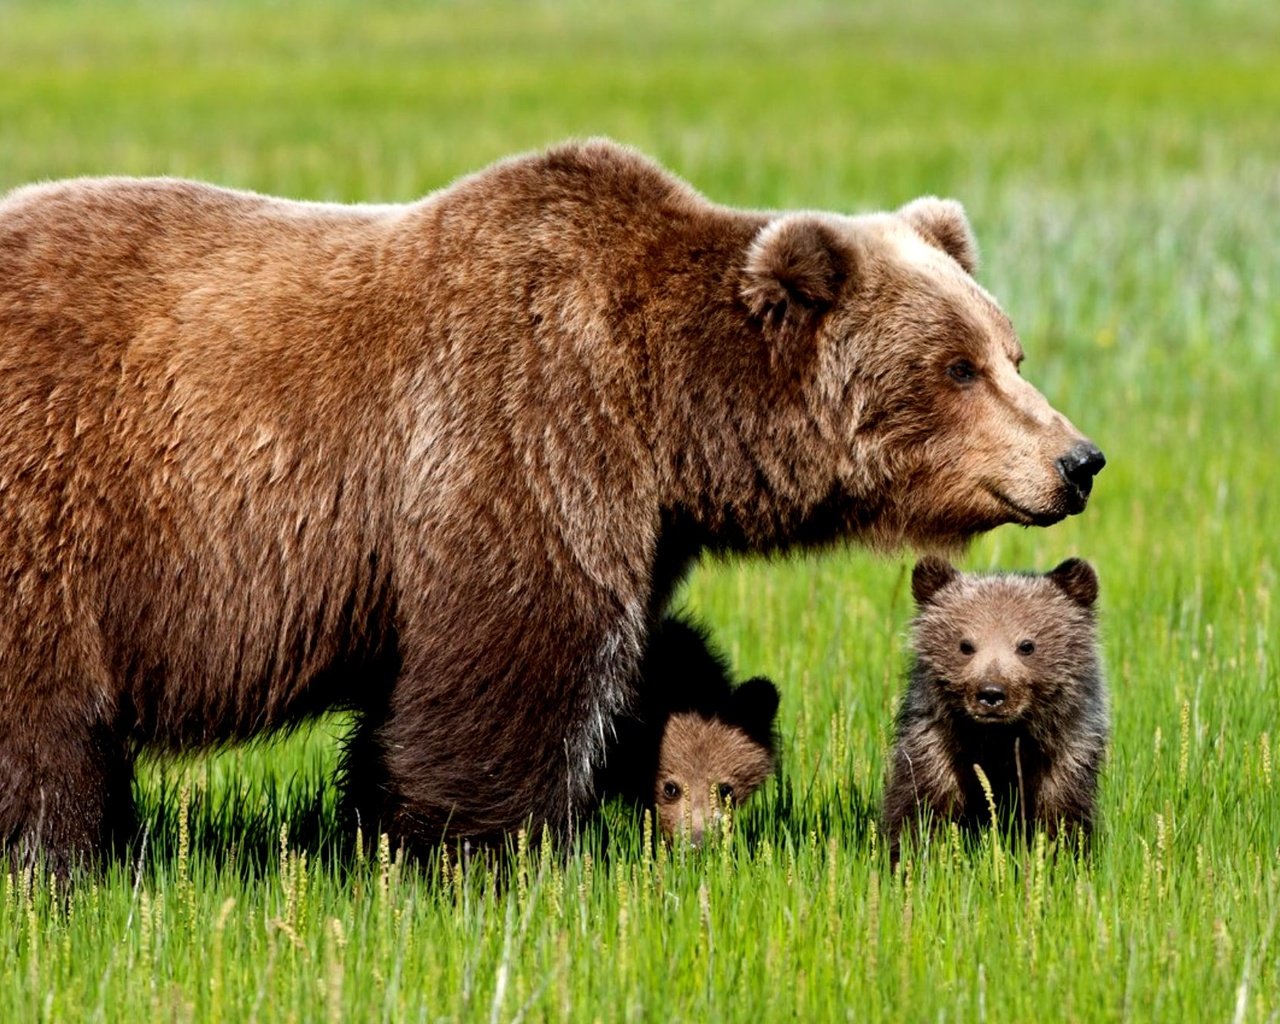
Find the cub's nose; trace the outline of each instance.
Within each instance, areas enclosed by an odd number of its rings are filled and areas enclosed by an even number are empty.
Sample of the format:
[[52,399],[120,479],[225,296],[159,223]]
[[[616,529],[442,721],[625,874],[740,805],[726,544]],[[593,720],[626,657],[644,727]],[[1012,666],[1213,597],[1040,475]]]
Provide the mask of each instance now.
[[1057,468],[1062,478],[1067,485],[1069,502],[1075,512],[1083,510],[1091,490],[1093,478],[1106,464],[1105,457],[1099,448],[1091,442],[1083,441],[1057,460]]
[[980,704],[989,708],[996,708],[1004,704],[1006,700],[1006,691],[1001,687],[992,685],[984,687],[978,691],[977,697]]

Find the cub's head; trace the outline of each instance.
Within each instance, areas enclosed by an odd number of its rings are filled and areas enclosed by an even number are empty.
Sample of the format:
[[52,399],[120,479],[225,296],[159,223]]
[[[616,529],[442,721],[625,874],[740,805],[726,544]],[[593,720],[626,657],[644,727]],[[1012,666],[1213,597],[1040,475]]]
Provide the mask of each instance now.
[[1005,523],[1046,526],[1085,509],[1095,474],[1105,465],[1102,453],[1020,375],[1024,352],[1012,325],[993,297],[974,280],[978,247],[960,204],[927,196],[890,213],[860,216],[802,213],[780,215],[759,229],[746,255],[740,293],[768,348],[775,378],[790,381],[789,401],[774,395],[771,409],[790,408],[785,421],[771,411],[769,445],[756,461],[767,471],[775,459],[786,473],[772,487],[789,486],[809,506],[789,511],[804,523],[795,532],[814,537],[853,533],[885,547],[905,541],[924,547],[958,546],[975,534]]
[[1074,704],[1074,697],[1098,675],[1097,634],[1094,609],[1099,583],[1089,563],[1072,558],[1045,575],[965,575],[938,558],[921,559],[913,571],[912,588],[918,611],[912,627],[916,677],[947,707],[975,722],[994,724],[1036,720]]
[[668,839],[681,835],[700,845],[707,829],[713,826],[726,804],[740,805],[775,771],[774,723],[779,701],[777,689],[766,679],[755,677],[734,689],[723,707],[710,717],[694,711],[673,713],[666,721],[660,745],[654,799],[659,827]]

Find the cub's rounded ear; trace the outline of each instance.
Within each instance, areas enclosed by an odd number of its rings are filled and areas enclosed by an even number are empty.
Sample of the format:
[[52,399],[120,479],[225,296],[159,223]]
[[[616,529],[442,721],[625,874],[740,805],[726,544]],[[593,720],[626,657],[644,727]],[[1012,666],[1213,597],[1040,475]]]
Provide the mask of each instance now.
[[851,271],[852,254],[841,246],[832,228],[819,217],[811,214],[783,215],[761,228],[748,248],[740,293],[750,312],[770,333],[790,333],[810,327],[836,300],[842,286]]
[[908,203],[897,211],[898,216],[904,219],[932,245],[949,255],[971,276],[976,272],[979,258],[977,242],[962,205],[957,200],[926,196]]
[[773,683],[765,677],[754,677],[736,687],[729,698],[726,719],[739,726],[755,741],[771,748],[774,722],[779,705],[779,693]]
[[1088,562],[1078,558],[1072,558],[1064,561],[1047,574],[1047,578],[1057,586],[1069,597],[1084,608],[1091,608],[1097,600],[1099,586],[1096,572]]
[[950,563],[936,556],[926,556],[917,563],[912,574],[912,594],[918,606],[922,606],[930,602],[936,593],[949,583],[959,577],[959,573]]

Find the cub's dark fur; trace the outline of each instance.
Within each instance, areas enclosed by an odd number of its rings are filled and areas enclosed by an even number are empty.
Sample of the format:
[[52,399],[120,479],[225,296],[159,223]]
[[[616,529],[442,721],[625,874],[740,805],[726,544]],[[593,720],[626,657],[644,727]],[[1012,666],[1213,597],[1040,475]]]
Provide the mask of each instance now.
[[930,811],[934,822],[955,821],[970,829],[990,823],[989,807],[976,766],[980,766],[991,786],[998,817],[1004,822],[1043,828],[1051,838],[1060,830],[1090,832],[1094,823],[1096,786],[1108,739],[1107,695],[1099,658],[1096,616],[1097,578],[1089,563],[1071,558],[1046,575],[964,575],[942,560],[927,557],[914,568],[912,588],[918,609],[912,635],[914,661],[907,693],[900,710],[885,799],[885,826],[896,861],[901,831],[917,822],[922,809]]
[[[703,793],[677,793],[664,800],[659,768],[664,763],[679,775],[680,790],[688,789],[688,779],[708,777],[706,781],[733,785],[728,796],[736,802],[744,801],[774,768],[777,746],[775,719],[779,701],[777,690],[771,681],[759,676],[734,687],[728,662],[713,646],[704,628],[688,619],[670,615],[657,623],[642,663],[636,709],[615,721],[615,733],[596,786],[603,797],[619,795],[651,808],[660,803],[694,802],[691,824],[697,839],[701,834]],[[660,823],[668,836],[678,829],[680,815],[676,806],[658,808]]]

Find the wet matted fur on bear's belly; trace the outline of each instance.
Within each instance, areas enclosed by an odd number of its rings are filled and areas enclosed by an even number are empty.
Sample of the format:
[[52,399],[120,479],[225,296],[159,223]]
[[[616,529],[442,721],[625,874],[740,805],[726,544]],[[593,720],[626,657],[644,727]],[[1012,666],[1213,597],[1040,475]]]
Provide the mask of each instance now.
[[282,728],[326,706],[352,706],[360,722],[348,753],[351,811],[402,841],[499,836],[527,821],[561,826],[587,804],[608,721],[629,702],[647,630],[700,550],[775,551],[848,539],[878,546],[952,544],[1005,522],[1046,525],[1083,508],[1102,455],[1016,371],[1022,352],[1010,322],[974,278],[976,246],[960,205],[931,197],[886,214],[767,213],[719,207],[634,151],[597,139],[503,161],[409,205],[368,207],[301,203],[169,179],[84,179],[20,188],[0,201],[0,768],[0,839],[64,865],[96,855],[128,828],[132,757],[146,743],[187,748]]

